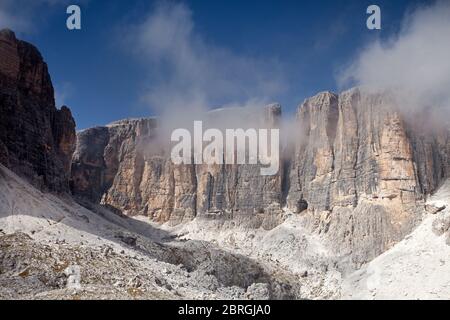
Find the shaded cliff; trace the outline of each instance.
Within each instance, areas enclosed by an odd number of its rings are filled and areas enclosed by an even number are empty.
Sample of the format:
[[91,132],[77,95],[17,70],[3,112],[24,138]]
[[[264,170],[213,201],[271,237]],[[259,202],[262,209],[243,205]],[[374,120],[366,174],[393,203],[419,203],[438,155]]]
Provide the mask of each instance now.
[[13,32],[5,29],[0,31],[0,162],[15,172],[31,181],[34,185],[46,189],[59,192],[69,191],[68,182],[72,155],[76,139],[75,124],[69,109],[64,106],[59,110],[55,107],[54,92],[47,66],[39,52],[34,46],[26,42],[17,40]]

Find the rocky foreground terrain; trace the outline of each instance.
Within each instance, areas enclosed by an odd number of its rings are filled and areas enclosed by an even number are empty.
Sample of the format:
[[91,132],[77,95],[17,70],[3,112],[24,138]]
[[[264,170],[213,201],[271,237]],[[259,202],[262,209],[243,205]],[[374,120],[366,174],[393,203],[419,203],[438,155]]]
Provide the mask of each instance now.
[[273,104],[250,114],[246,109],[220,110],[204,115],[208,125],[217,126],[229,116],[235,125],[278,128],[288,137],[283,145],[281,169],[275,176],[260,176],[259,165],[174,165],[170,160],[168,146],[163,143],[163,124],[157,119],[129,119],[75,133],[75,123],[68,107],[56,108],[51,80],[42,57],[35,47],[16,38],[12,31],[1,30],[0,38],[0,298],[39,299],[184,299],[320,299],[349,298],[450,298],[449,221],[450,133],[446,122],[430,115],[406,115],[400,101],[391,92],[371,92],[357,88],[338,94],[323,92],[306,100],[298,109],[296,118],[288,128],[283,125],[281,105]]
[[[0,263],[1,267],[1,297],[6,298],[75,298],[79,295],[83,297],[110,298],[213,298],[216,293],[221,297],[243,297],[247,292],[243,289],[258,281],[268,283],[271,278],[258,263],[239,255],[224,251],[206,242],[198,241],[177,241],[176,237],[140,221],[118,216],[101,208],[94,212],[80,206],[70,199],[62,199],[39,191],[1,166],[1,215],[2,226]],[[82,290],[66,290],[67,277],[64,272],[71,266],[80,266]],[[291,296],[289,286],[271,280],[276,294]],[[263,286],[263,291],[269,294],[269,287]],[[215,291],[224,286],[222,294]]]
[[[271,230],[246,227],[224,227],[223,223],[196,219],[188,223],[176,226],[149,224],[146,216],[129,217],[119,216],[99,206],[88,210],[72,200],[41,192],[2,166],[0,170],[0,298],[7,299],[335,299],[343,298],[358,299],[448,299],[450,295],[450,242],[449,181],[429,202],[437,210],[445,205],[447,209],[435,214],[427,214],[424,220],[410,235],[359,270],[349,272],[345,262],[324,245],[323,237],[310,232],[304,227],[305,217],[287,212],[284,222]],[[72,273],[77,267],[80,271],[78,281],[72,284]]]

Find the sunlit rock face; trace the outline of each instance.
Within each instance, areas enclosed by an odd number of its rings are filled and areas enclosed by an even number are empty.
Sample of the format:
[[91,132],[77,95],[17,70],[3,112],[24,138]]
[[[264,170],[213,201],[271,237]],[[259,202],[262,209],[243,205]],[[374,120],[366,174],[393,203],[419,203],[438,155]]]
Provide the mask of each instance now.
[[364,262],[382,252],[404,237],[421,217],[418,213],[423,209],[424,196],[434,191],[449,173],[449,133],[444,126],[424,135],[423,126],[418,126],[416,121],[407,121],[403,111],[388,93],[368,93],[356,88],[337,95],[327,92],[321,93],[305,101],[298,111],[297,118],[300,129],[292,156],[287,197],[288,206],[297,213],[307,206],[306,216],[310,227],[326,237],[341,255],[351,254],[355,262]]
[[72,154],[75,146],[75,123],[69,109],[64,106],[59,110],[55,107],[54,92],[47,66],[38,50],[31,44],[17,39],[11,30],[0,30],[0,162],[17,173],[26,178],[35,185],[43,189],[60,192],[69,192],[69,179]]

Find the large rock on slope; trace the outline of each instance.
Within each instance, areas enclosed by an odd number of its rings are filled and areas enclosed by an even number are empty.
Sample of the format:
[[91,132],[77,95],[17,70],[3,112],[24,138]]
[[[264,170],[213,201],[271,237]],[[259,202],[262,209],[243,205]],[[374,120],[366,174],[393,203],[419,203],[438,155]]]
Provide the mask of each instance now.
[[39,52],[34,46],[26,42],[17,40],[13,32],[5,29],[0,31],[0,162],[20,175],[25,177],[38,187],[59,192],[69,191],[68,181],[71,163],[71,159],[75,144],[75,123],[69,109],[64,106],[60,110],[56,109],[54,99],[54,92],[47,66]]

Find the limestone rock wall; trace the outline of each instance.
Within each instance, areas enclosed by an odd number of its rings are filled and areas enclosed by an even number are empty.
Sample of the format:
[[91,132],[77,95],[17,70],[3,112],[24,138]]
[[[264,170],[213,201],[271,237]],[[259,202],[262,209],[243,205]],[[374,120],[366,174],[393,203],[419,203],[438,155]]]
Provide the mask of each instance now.
[[[190,220],[197,216],[270,229],[283,220],[282,209],[285,205],[292,211],[305,215],[306,224],[326,239],[339,255],[348,256],[357,264],[367,261],[384,251],[403,238],[422,217],[424,198],[435,190],[444,179],[450,175],[450,138],[447,126],[433,126],[432,132],[425,130],[429,125],[418,126],[417,121],[407,121],[395,100],[389,93],[370,93],[354,88],[338,95],[326,91],[306,100],[298,109],[295,127],[288,140],[278,174],[271,176],[261,176],[259,165],[173,165],[169,157],[169,151],[159,145],[157,120],[152,119],[126,120],[105,127],[89,129],[79,133],[72,168],[72,189],[74,194],[84,196],[127,214],[146,214],[155,221],[177,223]],[[278,127],[281,113],[280,105],[269,105],[260,113],[248,113],[240,109],[212,112],[210,126],[219,127],[231,113],[239,113],[239,120],[233,120],[235,126]]]
[[159,147],[156,139],[156,119],[131,119],[117,122],[105,127],[98,127],[85,130],[78,133],[77,146],[73,157],[71,185],[74,195],[86,198],[94,202],[98,202],[128,215],[139,214],[149,215],[154,221],[183,220],[185,216],[192,219],[195,215],[196,205],[196,183],[194,167],[187,165],[174,166],[165,150]]
[[339,254],[350,255],[356,263],[367,261],[385,250],[404,237],[421,217],[419,213],[423,211],[423,197],[434,191],[442,180],[449,175],[448,164],[448,129],[444,128],[438,132],[425,134],[415,123],[406,122],[395,99],[387,93],[379,94],[363,92],[357,88],[336,95],[328,92],[321,93],[307,100],[300,106],[297,114],[299,130],[293,151],[289,179],[289,190],[287,194],[287,204],[292,210],[299,212],[307,208],[304,213],[311,227],[326,238]]

